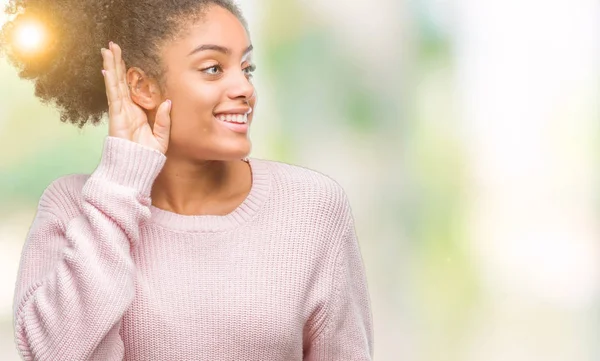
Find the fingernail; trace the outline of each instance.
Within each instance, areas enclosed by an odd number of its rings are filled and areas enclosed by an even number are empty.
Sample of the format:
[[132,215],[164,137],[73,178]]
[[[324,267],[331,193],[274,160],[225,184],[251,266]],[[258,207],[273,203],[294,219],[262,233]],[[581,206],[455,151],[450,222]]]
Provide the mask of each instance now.
[[109,48],[113,49],[112,48],[113,43],[114,44],[111,40],[109,43]]
[[103,56],[106,49],[105,48],[101,48],[101,53]]
[[102,69],[102,75],[105,76],[106,74],[106,70]]

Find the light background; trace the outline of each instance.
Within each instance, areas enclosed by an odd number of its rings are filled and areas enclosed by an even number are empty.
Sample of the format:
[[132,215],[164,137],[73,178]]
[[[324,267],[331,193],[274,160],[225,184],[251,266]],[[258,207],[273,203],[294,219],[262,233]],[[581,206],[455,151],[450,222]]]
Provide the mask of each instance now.
[[[260,96],[252,132],[254,157],[278,160],[308,167],[329,175],[343,185],[351,200],[371,293],[375,327],[375,359],[379,361],[407,360],[424,361],[579,361],[600,359],[599,290],[600,286],[599,189],[600,3],[592,0],[412,0],[244,0],[240,2],[250,24],[257,57],[256,85]],[[43,190],[50,182],[64,174],[92,172],[99,159],[106,126],[81,130],[59,122],[57,112],[35,100],[31,83],[18,79],[14,70],[0,59],[0,360],[18,360],[12,334],[12,298],[21,249]]]

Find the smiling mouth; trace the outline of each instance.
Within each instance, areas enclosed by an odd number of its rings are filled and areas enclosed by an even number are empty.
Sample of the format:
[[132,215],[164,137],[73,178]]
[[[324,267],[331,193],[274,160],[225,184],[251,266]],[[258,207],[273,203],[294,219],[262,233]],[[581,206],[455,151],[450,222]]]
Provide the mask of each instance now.
[[247,114],[241,114],[223,114],[215,115],[215,120],[229,130],[235,132],[233,133],[247,134],[249,130],[250,125]]
[[215,118],[220,121],[227,122],[225,123],[242,124],[247,124],[248,122],[248,114],[222,114],[218,115],[215,115]]

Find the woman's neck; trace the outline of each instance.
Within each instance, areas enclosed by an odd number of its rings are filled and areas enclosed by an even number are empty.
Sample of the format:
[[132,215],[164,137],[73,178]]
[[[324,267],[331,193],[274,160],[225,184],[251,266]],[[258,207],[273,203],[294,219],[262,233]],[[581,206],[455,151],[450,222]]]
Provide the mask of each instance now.
[[242,160],[230,161],[213,161],[197,162],[181,161],[174,158],[167,158],[165,165],[153,185],[151,193],[152,203],[155,207],[175,213],[185,215],[226,215],[236,209],[243,201],[251,190],[252,178],[250,166]]

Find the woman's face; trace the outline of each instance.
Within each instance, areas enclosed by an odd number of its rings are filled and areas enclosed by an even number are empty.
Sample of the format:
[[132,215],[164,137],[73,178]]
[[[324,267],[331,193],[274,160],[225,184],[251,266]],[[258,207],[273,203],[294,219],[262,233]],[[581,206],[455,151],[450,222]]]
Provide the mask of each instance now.
[[227,10],[217,6],[210,6],[202,20],[190,26],[184,36],[164,47],[163,57],[166,73],[163,98],[172,100],[171,121],[171,134],[168,153],[187,158],[201,160],[234,160],[243,158],[250,153],[251,143],[248,134],[248,128],[251,123],[256,99],[255,89],[251,81],[251,73],[253,69],[251,43],[245,28],[236,17]]

